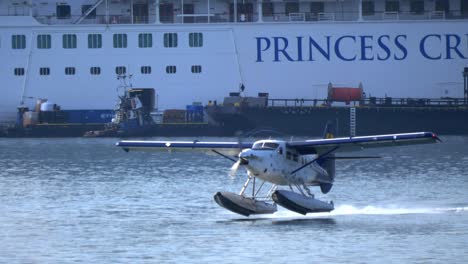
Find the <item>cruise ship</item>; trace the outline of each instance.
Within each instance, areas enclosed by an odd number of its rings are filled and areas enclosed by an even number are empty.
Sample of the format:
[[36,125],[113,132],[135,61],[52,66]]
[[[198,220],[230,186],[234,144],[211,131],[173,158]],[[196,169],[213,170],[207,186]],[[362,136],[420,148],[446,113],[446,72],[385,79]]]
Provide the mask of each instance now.
[[403,98],[466,98],[462,72],[468,65],[468,0],[200,0],[63,0],[59,1],[37,0],[1,0],[0,5],[0,122],[14,122],[18,107],[27,105],[31,110],[39,99],[47,99],[65,109],[114,109],[119,91],[119,76],[128,76],[134,87],[153,87],[158,95],[158,109],[178,109],[194,102],[222,101],[224,96],[241,88],[247,97],[267,92],[271,98],[326,98],[328,83],[352,87],[361,85],[368,96]]

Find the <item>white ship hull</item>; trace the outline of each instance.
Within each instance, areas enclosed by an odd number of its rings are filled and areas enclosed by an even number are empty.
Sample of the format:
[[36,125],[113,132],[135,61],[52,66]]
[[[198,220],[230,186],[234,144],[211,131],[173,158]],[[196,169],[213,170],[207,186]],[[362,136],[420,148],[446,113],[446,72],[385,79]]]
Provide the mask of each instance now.
[[[14,120],[17,108],[21,101],[32,108],[38,98],[45,98],[60,105],[64,109],[114,109],[117,97],[116,89],[119,84],[115,70],[116,66],[125,66],[128,74],[133,74],[132,83],[134,87],[153,87],[158,95],[159,109],[182,108],[193,102],[221,101],[229,92],[238,91],[241,83],[245,85],[245,95],[255,95],[259,92],[267,92],[271,98],[326,98],[328,82],[336,85],[357,87],[361,82],[367,95],[382,97],[389,96],[396,98],[421,97],[431,98],[450,97],[463,97],[463,69],[468,66],[468,20],[428,21],[403,21],[292,23],[161,24],[129,25],[53,25],[31,24],[32,17],[0,17],[0,75],[2,79],[0,102],[0,122]],[[124,33],[128,35],[128,48],[112,48],[112,38],[115,33]],[[62,49],[62,34],[77,34],[77,49]],[[153,43],[152,48],[138,48],[138,37],[139,33],[152,33]],[[38,34],[48,34],[52,36],[50,49],[37,49],[36,40]],[[11,35],[22,34],[26,36],[26,47],[22,49],[11,49]],[[88,49],[88,34],[102,34],[102,49]],[[178,46],[174,48],[163,47],[164,33],[178,33]],[[198,32],[203,33],[203,47],[189,47],[189,33]],[[90,75],[90,67],[101,67],[101,75]],[[41,66],[50,68],[50,75],[44,76],[39,74]],[[176,66],[176,74],[166,74],[166,66]],[[151,66],[151,74],[141,74],[141,66]],[[65,75],[65,67],[75,67],[75,75]],[[26,72],[21,77],[14,74],[15,68],[24,68]],[[192,73],[190,68],[195,65],[201,66],[201,73]]]

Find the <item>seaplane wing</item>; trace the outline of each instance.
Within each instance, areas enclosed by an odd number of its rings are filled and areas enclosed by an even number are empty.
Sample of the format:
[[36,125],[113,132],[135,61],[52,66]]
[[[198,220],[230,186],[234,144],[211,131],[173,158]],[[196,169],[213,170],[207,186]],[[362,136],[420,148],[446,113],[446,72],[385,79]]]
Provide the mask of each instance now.
[[196,141],[120,141],[116,143],[116,146],[123,148],[125,151],[136,150],[171,150],[192,151],[196,150],[201,151],[216,151],[224,153],[229,153],[238,154],[242,149],[251,148],[254,143],[228,142],[206,142],[200,141],[194,140]]
[[345,152],[356,151],[368,148],[386,147],[393,146],[397,146],[419,144],[433,143],[440,140],[437,135],[431,132],[419,132],[415,133],[406,133],[382,135],[362,136],[341,138],[319,139],[287,142],[287,147],[294,149],[301,155],[316,154],[321,154],[329,152]]

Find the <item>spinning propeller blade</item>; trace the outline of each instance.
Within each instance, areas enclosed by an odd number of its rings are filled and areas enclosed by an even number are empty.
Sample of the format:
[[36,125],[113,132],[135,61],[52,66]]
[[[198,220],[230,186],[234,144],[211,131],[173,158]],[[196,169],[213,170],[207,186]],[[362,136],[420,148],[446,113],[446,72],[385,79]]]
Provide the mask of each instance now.
[[241,164],[241,159],[238,160],[234,163],[230,169],[229,175],[232,177],[234,177],[236,175],[237,171],[239,168]]
[[[246,161],[239,157],[235,163],[234,163],[230,169],[229,176],[234,177],[236,174],[240,166],[240,165],[244,165],[248,163]],[[242,151],[242,133],[240,132],[237,133],[238,150],[239,156]]]

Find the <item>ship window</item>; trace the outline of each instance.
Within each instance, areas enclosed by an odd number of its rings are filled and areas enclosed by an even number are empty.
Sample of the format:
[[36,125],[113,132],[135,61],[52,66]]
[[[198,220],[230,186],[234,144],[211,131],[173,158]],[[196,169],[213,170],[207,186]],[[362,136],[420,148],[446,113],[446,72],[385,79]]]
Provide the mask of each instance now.
[[37,36],[37,48],[40,49],[50,49],[51,47],[51,35],[42,35],[42,34]]
[[88,48],[93,49],[102,48],[102,35],[100,34],[88,34]]
[[75,67],[66,67],[65,70],[65,74],[68,75],[75,75],[76,70]]
[[58,19],[67,19],[71,17],[71,9],[70,5],[57,5],[56,8],[56,15]]
[[202,68],[201,65],[195,65],[191,66],[191,72],[194,73],[200,73],[202,72]]
[[317,15],[319,13],[323,13],[324,11],[324,2],[311,2],[310,5],[310,12],[315,15]]
[[449,0],[436,0],[435,5],[435,10],[438,11],[442,11],[446,13],[448,13],[450,10],[450,4]]
[[371,16],[375,14],[375,10],[374,1],[362,1],[362,15],[365,16]]
[[176,66],[172,65],[170,66],[166,66],[166,73],[171,74],[175,74],[176,72]]
[[399,12],[400,10],[399,1],[396,1],[392,0],[394,1],[386,1],[385,4],[385,11],[388,12]]
[[189,46],[192,47],[202,47],[203,45],[203,34],[201,33],[189,33]]
[[23,68],[15,68],[14,71],[14,75],[19,76],[21,76],[25,74],[25,69]]
[[291,152],[287,151],[286,154],[286,159],[290,160],[291,158]]
[[285,11],[286,15],[289,15],[291,13],[298,13],[299,11],[299,3],[297,2],[286,2],[285,7]]
[[116,48],[127,48],[127,34],[114,34],[113,37],[113,47]]
[[270,17],[274,15],[274,4],[271,2],[262,2],[262,8],[263,16],[268,17]]
[[460,7],[460,12],[463,18],[467,18],[468,16],[468,0],[461,0]]
[[[96,17],[96,8],[95,8],[84,18],[89,19],[95,19]],[[93,5],[82,5],[82,15],[85,15],[87,13],[89,9],[93,7]]]
[[140,36],[138,37],[139,41],[139,47],[142,48],[151,48],[152,46],[152,34],[150,33],[143,33],[138,35]]
[[39,70],[40,75],[50,75],[50,68],[46,67],[41,67]]
[[26,47],[26,39],[25,35],[12,35],[12,49],[25,49]]
[[414,14],[423,14],[424,12],[424,0],[413,0],[411,1],[410,2],[410,12]]
[[99,67],[91,67],[90,69],[90,73],[93,75],[100,75],[101,71],[101,68]]
[[124,66],[117,66],[115,69],[116,74],[118,75],[122,75],[126,74],[126,67]]
[[141,69],[141,73],[144,74],[151,74],[151,66],[142,66]]
[[64,34],[62,40],[63,38],[63,48],[66,49],[73,49],[77,48],[77,36],[74,34]]
[[164,47],[177,47],[178,43],[178,38],[176,33],[165,33],[164,36]]

